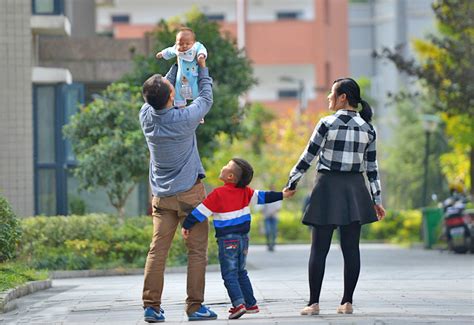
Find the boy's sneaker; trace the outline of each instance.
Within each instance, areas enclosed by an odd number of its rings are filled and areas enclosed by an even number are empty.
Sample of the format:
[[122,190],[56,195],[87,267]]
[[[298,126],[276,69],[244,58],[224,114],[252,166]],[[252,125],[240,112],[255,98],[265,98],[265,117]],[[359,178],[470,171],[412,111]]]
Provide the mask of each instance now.
[[238,305],[238,306],[230,308],[229,310],[230,316],[229,314],[229,319],[237,319],[247,312],[247,309],[246,309],[244,304],[243,304]]
[[208,307],[204,305],[201,305],[200,309],[192,314],[188,315],[188,320],[191,321],[209,320],[213,320],[217,319],[217,314],[214,312]]
[[246,313],[253,314],[257,313],[259,312],[259,308],[258,305],[255,304],[255,305],[248,307],[246,307]]
[[164,322],[165,320],[164,311],[161,307],[159,312],[158,312],[152,307],[146,307],[144,311],[144,319],[146,322],[151,323]]

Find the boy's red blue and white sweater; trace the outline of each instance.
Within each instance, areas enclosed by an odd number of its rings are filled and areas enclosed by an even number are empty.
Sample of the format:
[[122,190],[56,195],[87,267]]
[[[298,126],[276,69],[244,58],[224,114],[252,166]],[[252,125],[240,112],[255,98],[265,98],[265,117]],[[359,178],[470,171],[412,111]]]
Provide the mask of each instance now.
[[226,183],[226,184],[213,190],[202,203],[197,206],[185,219],[182,228],[189,229],[198,222],[203,222],[213,214],[213,222],[216,233],[216,237],[220,237],[232,233],[244,234],[248,233],[250,229],[251,216],[249,206],[252,204],[264,204],[282,200],[283,196],[282,192],[266,191],[255,190],[249,187],[241,188],[236,187],[234,183]]

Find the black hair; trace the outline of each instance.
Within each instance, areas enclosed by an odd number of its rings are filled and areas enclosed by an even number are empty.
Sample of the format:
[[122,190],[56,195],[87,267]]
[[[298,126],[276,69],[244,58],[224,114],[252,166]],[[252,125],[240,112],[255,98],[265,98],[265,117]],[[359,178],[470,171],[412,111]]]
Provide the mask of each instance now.
[[236,184],[236,187],[240,188],[244,188],[248,185],[249,185],[253,178],[253,172],[254,174],[253,167],[246,160],[239,158],[233,158],[232,161],[239,167],[240,171],[240,175]]
[[157,110],[165,108],[165,106],[169,100],[171,91],[169,85],[164,81],[164,77],[158,74],[154,74],[154,75],[147,79],[144,83],[142,87],[142,93],[147,103]]
[[361,104],[362,108],[359,112],[360,116],[368,123],[370,123],[372,119],[373,113],[372,109],[366,101],[361,99],[360,92],[360,87],[354,79],[350,78],[342,78],[335,80],[333,84],[338,83],[335,90],[336,96],[340,96],[342,94],[346,94],[347,99],[350,106],[357,108],[359,103]]

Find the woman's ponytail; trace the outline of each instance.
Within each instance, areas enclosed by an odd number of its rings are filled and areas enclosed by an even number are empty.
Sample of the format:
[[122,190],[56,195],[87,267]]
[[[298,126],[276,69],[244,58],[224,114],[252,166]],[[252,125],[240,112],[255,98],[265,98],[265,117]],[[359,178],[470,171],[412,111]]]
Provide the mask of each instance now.
[[364,100],[361,99],[360,102],[362,108],[359,112],[360,116],[368,123],[370,123],[372,119],[373,113],[372,109],[369,104]]
[[342,94],[346,94],[347,102],[348,100],[349,105],[355,109],[361,104],[362,108],[359,112],[360,116],[368,123],[370,123],[372,119],[373,113],[372,109],[369,104],[365,101],[361,99],[360,93],[360,87],[354,79],[350,78],[342,78],[334,81],[334,84],[338,82],[337,88],[335,89],[337,97]]

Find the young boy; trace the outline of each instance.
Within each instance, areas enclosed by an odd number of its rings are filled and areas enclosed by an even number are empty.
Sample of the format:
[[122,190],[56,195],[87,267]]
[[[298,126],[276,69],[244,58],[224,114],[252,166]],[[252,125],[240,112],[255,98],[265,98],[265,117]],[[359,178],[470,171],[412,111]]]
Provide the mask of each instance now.
[[259,310],[246,269],[246,258],[248,251],[248,233],[250,229],[251,218],[249,206],[251,203],[262,204],[274,202],[293,196],[295,192],[285,188],[283,192],[263,191],[254,190],[248,186],[253,177],[253,167],[246,161],[235,157],[221,170],[219,178],[225,184],[211,192],[204,201],[193,210],[184,220],[182,230],[183,238],[187,238],[194,224],[201,222],[207,222],[207,218],[212,215],[219,249],[219,260],[223,279],[233,306],[229,311],[229,319],[237,319],[245,313],[258,313]]
[[178,68],[175,86],[175,106],[182,108],[186,106],[188,100],[196,99],[199,93],[197,80],[198,78],[198,67],[197,60],[200,56],[204,56],[207,60],[207,50],[203,45],[195,40],[195,35],[192,29],[183,26],[176,35],[176,42],[174,46],[166,48],[156,54],[156,58],[159,59],[163,58],[167,60],[177,57]]

